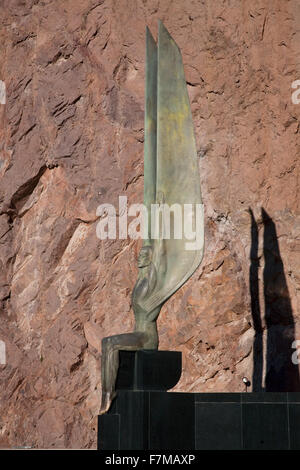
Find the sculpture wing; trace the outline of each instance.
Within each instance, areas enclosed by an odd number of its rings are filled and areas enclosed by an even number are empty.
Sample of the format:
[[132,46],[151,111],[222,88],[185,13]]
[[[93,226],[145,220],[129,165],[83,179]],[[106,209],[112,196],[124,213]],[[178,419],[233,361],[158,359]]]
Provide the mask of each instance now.
[[145,91],[145,119],[144,142],[144,205],[146,206],[148,214],[148,222],[145,226],[144,246],[150,244],[151,234],[151,204],[154,204],[156,200],[156,174],[157,136],[157,46],[148,28],[146,30],[146,68]]
[[[164,195],[164,202],[169,205],[178,204],[183,208],[185,204],[191,204],[193,209],[192,213],[193,225],[195,230],[196,206],[200,209],[200,227],[198,226],[197,238],[198,243],[195,249],[186,250],[187,244],[192,242],[183,234],[182,239],[167,239],[163,241],[164,245],[163,255],[165,259],[164,272],[160,276],[160,265],[161,261],[158,252],[156,258],[155,265],[158,275],[157,285],[154,291],[143,304],[144,308],[149,312],[165,301],[169,297],[190,277],[199,265],[203,257],[204,245],[204,222],[196,147],[190,105],[180,50],[162,23],[159,21],[157,71],[157,131],[156,154],[156,196],[161,193]],[[154,250],[161,245],[161,240],[156,240],[154,244]]]

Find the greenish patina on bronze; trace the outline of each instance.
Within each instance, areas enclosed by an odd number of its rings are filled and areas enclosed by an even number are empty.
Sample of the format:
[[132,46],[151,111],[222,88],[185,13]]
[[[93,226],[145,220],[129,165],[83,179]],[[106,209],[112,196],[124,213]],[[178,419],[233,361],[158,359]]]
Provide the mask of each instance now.
[[191,111],[180,50],[162,23],[159,21],[158,48],[148,28],[146,34],[146,73],[145,118],[144,169],[144,203],[148,210],[148,226],[143,245],[138,258],[139,275],[132,296],[132,303],[135,319],[135,328],[133,333],[122,334],[104,338],[102,342],[102,400],[100,413],[107,412],[115,395],[115,385],[119,362],[119,350],[158,349],[157,319],[163,304],[194,272],[202,260],[204,247],[203,224],[203,213],[201,217],[201,240],[196,249],[186,250],[186,243],[192,241],[186,237],[165,239],[162,235],[164,228],[164,218],[160,217],[159,228],[159,236],[155,238],[151,232],[151,204],[181,205],[192,204],[193,209],[191,216],[195,222],[195,207],[202,204],[196,148]]

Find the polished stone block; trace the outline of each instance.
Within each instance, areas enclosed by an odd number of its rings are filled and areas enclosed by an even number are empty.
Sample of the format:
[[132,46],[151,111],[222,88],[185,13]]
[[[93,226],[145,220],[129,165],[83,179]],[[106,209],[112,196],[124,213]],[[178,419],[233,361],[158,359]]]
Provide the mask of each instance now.
[[300,409],[299,394],[276,393],[254,394],[198,394],[149,391],[141,391],[119,390],[117,398],[108,414],[99,417],[99,448],[105,450],[130,450],[134,449],[163,450],[240,450],[285,450],[289,449],[300,450]]
[[117,395],[108,413],[99,417],[99,434],[107,433],[106,438],[99,438],[99,449],[110,450],[112,445],[117,445],[116,450],[167,449],[194,449],[195,422],[194,407],[194,394],[169,393],[165,392],[176,385],[180,378],[181,372],[181,352],[141,350],[139,351],[120,351],[119,356],[120,363],[116,385]]
[[202,402],[207,402],[212,403],[217,402],[236,403],[240,403],[241,401],[241,393],[195,393],[195,403]]
[[287,399],[289,403],[300,403],[300,392],[288,392],[287,395]]
[[[120,390],[111,410],[105,415],[99,416],[98,423],[98,434],[103,437],[99,438],[99,449],[106,450],[140,450],[144,449],[155,450],[193,450],[195,446],[195,429],[194,398],[193,394],[150,391],[130,391]],[[115,449],[112,445],[116,445]]]
[[243,404],[242,412],[243,432],[243,448],[247,450],[285,450],[289,449],[289,434],[288,421],[287,404],[269,403],[251,403]]
[[[99,439],[99,449],[106,450],[140,450],[148,448],[148,441],[149,397],[148,392],[130,391],[120,390],[110,409],[106,414],[98,416],[98,434],[103,435],[108,432],[108,437]],[[112,443],[117,447],[111,447]],[[115,436],[113,441],[111,435]],[[107,430],[110,425],[109,432]]]
[[116,390],[131,390],[134,388],[135,376],[135,361],[136,351],[119,351],[119,366],[117,378],[116,383]]
[[174,387],[180,379],[181,373],[181,352],[171,351],[139,350],[141,351],[120,351],[119,356],[120,364],[116,384],[116,390],[156,390],[161,391],[168,390]]
[[149,396],[148,392],[130,391],[122,391],[124,390],[118,392],[118,396],[116,400],[116,411],[120,417],[120,445],[119,449],[128,450],[136,449],[137,450],[148,448],[148,433],[149,424],[148,426],[149,416]]
[[180,378],[181,368],[181,354],[176,352],[143,350],[135,352],[120,351],[120,366],[117,385],[117,396],[107,414],[98,417],[98,448],[104,450],[242,450],[300,450],[300,393],[260,392],[250,393],[186,393],[166,392],[166,390],[174,386]]
[[275,392],[253,392],[249,393],[241,393],[241,399],[242,403],[250,403],[248,402],[257,403],[287,403],[287,393]]
[[120,448],[120,444],[119,440],[120,436],[120,415],[114,415],[105,414],[98,417],[98,441],[97,443],[98,449],[113,450]]
[[207,402],[199,402],[195,404],[196,424],[196,450],[242,450],[241,413],[241,403],[228,403],[219,401],[211,403]]
[[154,450],[191,450],[195,449],[195,424],[194,401],[194,395],[189,393],[181,393],[149,392],[149,408],[150,412],[149,421],[149,449]]
[[296,404],[295,403],[291,403],[290,405],[289,403],[289,419],[290,449],[293,450],[300,450],[300,403]]

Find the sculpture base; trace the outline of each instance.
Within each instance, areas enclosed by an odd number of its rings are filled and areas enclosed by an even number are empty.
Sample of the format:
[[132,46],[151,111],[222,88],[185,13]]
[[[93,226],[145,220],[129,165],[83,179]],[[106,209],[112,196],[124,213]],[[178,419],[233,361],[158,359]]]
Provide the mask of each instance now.
[[[120,372],[118,378],[118,394],[108,413],[98,417],[98,450],[105,450],[280,450],[300,450],[300,393],[178,393],[165,391],[168,386],[179,380],[178,367],[181,358],[180,353],[161,351],[148,351],[128,352],[120,351]],[[159,376],[163,384],[162,390],[152,390],[160,388]]]
[[255,393],[195,393],[195,427],[196,449],[203,450],[300,450],[300,393],[281,393],[265,392]]
[[121,390],[118,394],[109,412],[98,417],[98,450],[156,450],[161,449],[176,450],[193,449],[194,433],[194,421],[195,417],[193,394],[183,393],[172,393],[152,391],[127,391]]
[[173,388],[178,382],[180,378],[182,366],[181,357],[181,352],[150,350],[141,350],[137,351],[119,351],[119,368],[116,383],[116,390],[155,390],[164,391]]
[[138,351],[119,351],[119,369],[116,384],[117,396],[107,414],[99,416],[98,425],[98,449],[112,450],[169,449],[189,449],[194,437],[194,399],[192,394],[184,393],[167,393],[166,390],[174,387],[180,379],[181,373],[181,352],[148,350]]

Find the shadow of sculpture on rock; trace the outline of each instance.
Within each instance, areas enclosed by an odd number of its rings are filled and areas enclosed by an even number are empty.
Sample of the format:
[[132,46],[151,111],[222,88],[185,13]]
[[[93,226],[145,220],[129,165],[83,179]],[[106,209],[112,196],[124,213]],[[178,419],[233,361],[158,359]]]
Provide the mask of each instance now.
[[251,238],[250,261],[249,281],[250,289],[251,307],[252,321],[254,330],[253,353],[253,363],[252,386],[252,392],[259,392],[263,390],[263,332],[259,294],[259,262],[258,251],[259,239],[258,226],[251,209],[249,209],[251,220]]
[[[251,247],[250,256],[251,260],[249,277],[250,282],[251,309],[253,325],[255,332],[253,348],[253,374],[252,379],[253,391],[280,392],[293,392],[300,391],[300,382],[298,365],[292,363],[292,355],[293,351],[292,344],[295,339],[295,326],[290,298],[279,247],[275,224],[266,211],[262,208],[263,238],[263,255],[264,259],[263,278],[264,313],[264,326],[262,320],[259,296],[259,258],[258,249],[259,245],[258,226],[250,208],[251,224]],[[265,326],[266,332],[266,350],[264,355],[263,346],[263,331]],[[265,378],[263,387],[263,378],[264,360],[265,362]]]

